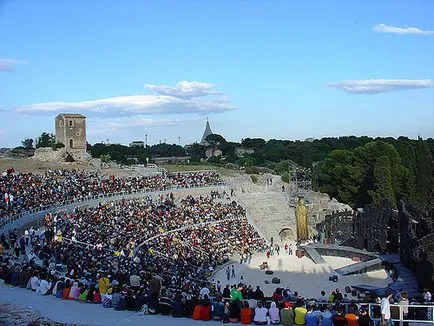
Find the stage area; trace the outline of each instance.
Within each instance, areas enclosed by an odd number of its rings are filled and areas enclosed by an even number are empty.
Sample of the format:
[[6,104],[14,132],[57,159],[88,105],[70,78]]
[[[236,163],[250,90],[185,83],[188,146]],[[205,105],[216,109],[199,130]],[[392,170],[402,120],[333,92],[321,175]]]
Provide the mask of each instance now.
[[[252,285],[255,289],[258,284],[267,296],[271,296],[275,289],[278,287],[290,288],[293,292],[298,291],[300,296],[307,298],[317,298],[320,294],[321,290],[326,290],[327,296],[338,287],[343,294],[345,287],[358,284],[369,284],[375,287],[383,288],[393,281],[384,270],[380,270],[354,275],[343,276],[336,274],[335,269],[358,263],[348,258],[329,256],[321,256],[325,259],[325,264],[316,264],[310,259],[306,257],[298,258],[294,255],[293,256],[285,255],[281,252],[279,256],[275,255],[267,259],[266,255],[261,253],[253,255],[250,264],[240,264],[240,261],[233,260],[229,264],[225,264],[213,277],[215,281],[219,280],[222,284],[222,288],[227,284],[233,284],[241,282]],[[227,266],[232,266],[233,263],[235,270],[235,278],[231,277],[228,282],[226,271]],[[260,266],[263,262],[267,262],[270,270],[274,271],[273,275],[266,275],[265,270],[261,270]],[[277,277],[281,279],[281,284],[272,284],[272,277]],[[329,281],[329,276],[338,275],[338,282]],[[265,280],[269,280],[269,284],[265,284]],[[347,295],[352,298],[351,294]]]

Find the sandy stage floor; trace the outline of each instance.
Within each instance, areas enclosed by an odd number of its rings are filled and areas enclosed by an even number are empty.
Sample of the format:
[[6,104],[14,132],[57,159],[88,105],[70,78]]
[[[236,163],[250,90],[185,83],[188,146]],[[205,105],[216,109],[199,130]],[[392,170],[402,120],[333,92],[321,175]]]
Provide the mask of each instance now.
[[[339,276],[338,282],[333,282],[329,281],[329,276],[335,275],[334,269],[350,265],[354,263],[351,259],[338,257],[324,256],[323,257],[327,264],[316,264],[310,259],[306,257],[300,258],[293,256],[284,255],[281,253],[279,257],[275,255],[267,259],[265,254],[258,254],[254,255],[250,264],[242,264],[238,261],[233,262],[236,273],[236,278],[231,278],[228,282],[226,274],[226,266],[217,272],[214,276],[215,281],[220,280],[223,286],[241,282],[250,284],[255,288],[259,284],[266,295],[272,295],[273,291],[278,287],[282,287],[289,288],[293,291],[298,291],[300,295],[306,298],[317,298],[320,294],[321,290],[326,290],[327,296],[338,287],[343,294],[345,286],[349,286],[359,284],[369,284],[373,286],[386,287],[391,281],[386,272],[382,270],[355,275],[343,276]],[[264,270],[260,270],[259,265],[267,260],[269,268],[274,271],[274,275],[266,275]],[[272,277],[277,277],[281,279],[281,284],[271,284]],[[265,284],[265,280],[269,280],[270,284]]]

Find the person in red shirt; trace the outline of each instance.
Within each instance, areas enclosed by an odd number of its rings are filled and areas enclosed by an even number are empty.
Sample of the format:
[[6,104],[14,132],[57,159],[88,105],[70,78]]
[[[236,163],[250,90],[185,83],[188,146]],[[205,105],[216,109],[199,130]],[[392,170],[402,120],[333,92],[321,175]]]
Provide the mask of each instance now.
[[347,313],[345,316],[347,326],[358,326],[358,317],[353,313]]
[[248,302],[246,301],[245,300],[243,308],[241,310],[241,314],[240,312],[241,318],[241,323],[245,325],[251,324],[253,319],[253,311],[249,306]]

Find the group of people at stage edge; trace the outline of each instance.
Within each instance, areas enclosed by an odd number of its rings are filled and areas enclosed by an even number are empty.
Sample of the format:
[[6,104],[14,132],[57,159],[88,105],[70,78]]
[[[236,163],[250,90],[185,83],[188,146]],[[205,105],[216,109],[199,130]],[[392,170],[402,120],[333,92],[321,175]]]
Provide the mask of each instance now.
[[137,177],[118,178],[114,176],[106,178],[95,172],[64,170],[47,171],[43,174],[21,173],[11,168],[0,174],[0,219],[29,210],[65,203],[69,201],[78,201],[88,198],[123,192],[128,193],[141,190],[160,190],[173,186],[183,188],[214,185],[220,184],[222,180],[217,173],[210,171],[205,171],[190,173],[169,173],[163,176]]
[[[95,275],[87,273],[82,277],[59,276],[49,268],[29,263],[11,265],[7,259],[3,264],[0,273],[6,284],[29,289],[37,295],[51,295],[59,299],[98,304],[105,308],[113,308],[117,310],[137,311],[141,314],[160,314],[180,318],[184,317],[205,321],[213,320],[225,323],[233,323],[265,325],[345,326],[393,325],[392,319],[399,318],[394,313],[390,304],[397,300],[404,309],[404,319],[432,320],[432,309],[408,307],[409,302],[404,291],[394,294],[390,292],[382,299],[374,295],[364,302],[346,301],[337,288],[328,298],[323,290],[317,299],[303,297],[296,291],[292,292],[289,288],[277,288],[271,297],[265,297],[259,285],[255,289],[242,283],[227,285],[222,289],[219,283],[204,284],[190,292],[180,288],[174,289],[164,285],[164,278],[153,272],[140,272],[139,275],[133,274],[126,278],[100,271]],[[427,290],[424,294],[424,301],[431,301],[431,295]],[[369,312],[367,302],[379,303]]]

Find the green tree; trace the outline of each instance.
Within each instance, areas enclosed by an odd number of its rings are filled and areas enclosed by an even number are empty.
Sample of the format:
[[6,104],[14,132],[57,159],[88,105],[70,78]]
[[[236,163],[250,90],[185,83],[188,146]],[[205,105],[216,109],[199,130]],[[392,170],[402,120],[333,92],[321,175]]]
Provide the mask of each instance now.
[[433,167],[434,163],[429,148],[428,144],[419,137],[416,143],[416,171],[415,175],[417,195],[417,201],[419,205],[422,209],[426,209],[433,206],[433,197],[434,196],[433,189],[433,174],[434,170]]
[[392,184],[392,178],[391,165],[388,156],[385,155],[378,157],[375,161],[373,169],[374,183],[374,189],[367,190],[370,196],[371,196],[374,202],[377,202],[384,198],[386,198],[389,202],[394,203],[395,201],[395,196]]
[[256,159],[254,157],[248,156],[250,157],[246,157],[244,160],[244,165],[247,166],[252,166],[256,165]]
[[62,148],[66,147],[65,146],[63,143],[59,142],[55,142],[52,146],[53,149],[56,150]]
[[110,162],[111,161],[111,157],[110,154],[104,154],[100,156],[101,162],[106,163]]
[[263,146],[267,143],[266,142],[264,139],[260,138],[246,138],[241,141],[241,145],[248,148],[252,148],[256,150],[262,150]]
[[36,146],[37,148],[42,147],[52,147],[55,143],[55,138],[54,134],[45,132],[42,132],[41,136],[38,138]]
[[335,198],[354,207],[358,205],[358,193],[366,173],[361,167],[356,155],[351,150],[334,150],[319,166],[316,174],[318,179],[316,181],[319,187],[320,191],[328,193],[330,196]]
[[33,139],[29,138],[27,138],[22,141],[22,146],[26,149],[33,149],[33,141],[34,143]]
[[205,140],[207,142],[211,145],[216,145],[226,143],[226,139],[222,136],[218,134],[211,134],[207,136]]

